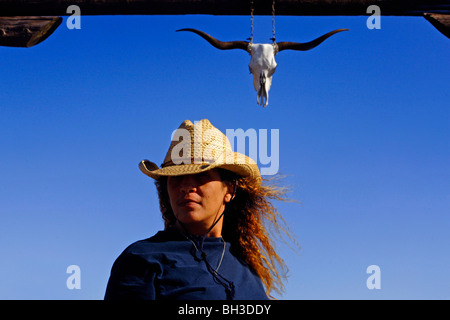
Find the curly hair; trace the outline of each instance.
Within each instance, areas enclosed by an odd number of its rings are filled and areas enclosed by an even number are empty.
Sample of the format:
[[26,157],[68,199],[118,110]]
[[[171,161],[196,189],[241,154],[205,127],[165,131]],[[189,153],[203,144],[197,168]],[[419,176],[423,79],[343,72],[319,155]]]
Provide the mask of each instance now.
[[[234,199],[226,205],[222,233],[223,239],[231,244],[231,249],[234,255],[242,260],[252,268],[261,279],[266,289],[266,293],[270,298],[272,290],[281,293],[284,289],[283,280],[287,271],[287,267],[284,261],[276,252],[273,241],[270,235],[274,233],[280,237],[284,234],[293,239],[284,220],[270,200],[288,201],[286,194],[289,190],[273,183],[274,179],[262,179],[261,183],[249,178],[237,176],[228,170],[218,169],[223,182],[234,185],[236,182],[236,191]],[[176,219],[171,207],[167,187],[167,177],[160,177],[155,183],[158,193],[160,207],[165,227],[167,228],[175,225]]]

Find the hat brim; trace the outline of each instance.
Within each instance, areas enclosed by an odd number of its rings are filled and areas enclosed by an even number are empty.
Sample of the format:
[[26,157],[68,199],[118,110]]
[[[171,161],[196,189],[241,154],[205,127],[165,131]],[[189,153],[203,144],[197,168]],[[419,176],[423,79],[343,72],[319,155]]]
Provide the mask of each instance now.
[[251,158],[244,156],[245,158],[244,163],[205,163],[195,164],[197,163],[187,164],[173,165],[160,168],[154,163],[148,160],[142,160],[139,164],[140,170],[146,175],[154,179],[157,179],[164,176],[178,176],[183,175],[196,174],[217,168],[221,168],[235,173],[240,176],[249,177],[260,180],[260,173],[257,165]]

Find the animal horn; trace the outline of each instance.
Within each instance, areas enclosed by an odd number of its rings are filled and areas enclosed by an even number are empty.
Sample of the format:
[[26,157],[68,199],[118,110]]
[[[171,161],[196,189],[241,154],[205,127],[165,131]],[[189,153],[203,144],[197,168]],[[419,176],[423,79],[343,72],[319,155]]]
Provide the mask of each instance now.
[[189,31],[195,33],[199,35],[206,40],[212,45],[218,49],[222,50],[237,49],[241,49],[247,51],[248,51],[248,48],[249,42],[245,41],[230,41],[226,42],[220,41],[208,34],[202,31],[194,29],[189,28],[186,28],[182,29],[176,30],[177,32],[182,31]]
[[338,29],[333,31],[332,31],[312,41],[306,43],[288,42],[278,42],[277,44],[278,48],[278,52],[282,51],[283,50],[295,50],[304,51],[312,49],[320,44],[328,38],[333,35],[339,32],[343,31],[347,31],[350,29]]

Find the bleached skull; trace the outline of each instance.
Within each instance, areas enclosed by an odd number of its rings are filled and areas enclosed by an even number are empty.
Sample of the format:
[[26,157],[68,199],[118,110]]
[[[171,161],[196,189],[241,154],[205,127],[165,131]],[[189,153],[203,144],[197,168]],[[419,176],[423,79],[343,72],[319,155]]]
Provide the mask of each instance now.
[[215,47],[222,50],[237,49],[241,49],[250,53],[251,57],[249,65],[250,72],[253,74],[253,81],[254,87],[257,92],[257,103],[262,106],[266,107],[268,104],[268,95],[272,82],[272,77],[276,69],[277,64],[275,60],[275,56],[277,53],[287,49],[303,51],[309,50],[317,46],[329,37],[339,32],[349,30],[347,29],[338,29],[330,32],[312,41],[306,43],[288,42],[273,42],[273,44],[257,44],[245,41],[231,41],[225,42],[218,40],[202,31],[189,28],[177,30],[178,31],[188,31],[196,33],[202,37]]
[[268,104],[268,95],[272,82],[272,77],[276,69],[277,64],[275,60],[275,53],[276,44],[250,44],[249,47],[251,58],[249,65],[249,69],[253,76],[253,81],[254,87],[257,92],[257,104],[266,107]]

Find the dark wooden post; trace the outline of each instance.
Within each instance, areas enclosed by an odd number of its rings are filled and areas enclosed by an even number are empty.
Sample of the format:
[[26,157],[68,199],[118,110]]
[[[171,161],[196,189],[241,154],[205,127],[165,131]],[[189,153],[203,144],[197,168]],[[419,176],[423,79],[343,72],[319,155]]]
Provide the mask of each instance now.
[[58,17],[0,17],[0,46],[21,47],[31,47],[43,41],[51,35],[62,22],[62,18]]

